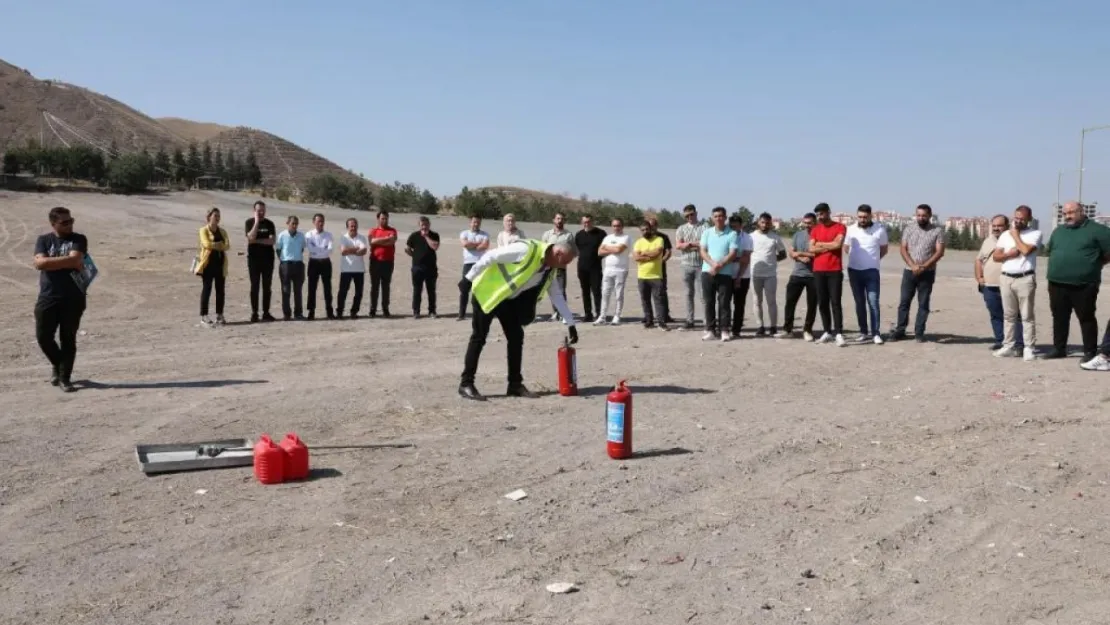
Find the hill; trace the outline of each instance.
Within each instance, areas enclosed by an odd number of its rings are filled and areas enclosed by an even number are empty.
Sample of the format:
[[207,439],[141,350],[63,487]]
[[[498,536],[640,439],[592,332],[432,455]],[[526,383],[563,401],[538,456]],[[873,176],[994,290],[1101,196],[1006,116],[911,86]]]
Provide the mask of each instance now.
[[88,145],[103,151],[136,152],[145,149],[153,153],[161,149],[171,154],[176,149],[187,150],[190,142],[209,142],[214,149],[234,150],[240,159],[244,159],[250,149],[254,149],[264,186],[273,189],[282,185],[300,189],[314,176],[327,172],[349,180],[357,177],[342,167],[285,139],[257,129],[196,122],[179,118],[154,119],[116,100],[83,87],[58,81],[37,79],[28,71],[0,60],[0,153],[12,146],[24,146],[30,141],[40,142],[46,147]]
[[190,141],[202,142],[210,140],[222,132],[232,129],[233,127],[212,123],[197,122],[175,117],[162,117],[155,120],[178,136]]

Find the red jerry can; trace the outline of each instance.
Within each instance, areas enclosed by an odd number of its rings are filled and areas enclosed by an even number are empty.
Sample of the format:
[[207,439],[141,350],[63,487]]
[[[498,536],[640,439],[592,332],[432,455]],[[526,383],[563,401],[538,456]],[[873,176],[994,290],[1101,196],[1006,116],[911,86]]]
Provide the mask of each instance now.
[[633,413],[632,394],[625,384],[626,380],[621,380],[615,388],[606,397],[607,451],[611,459],[625,459],[631,457],[633,452],[632,437]]
[[288,433],[279,445],[285,454],[285,467],[284,474],[285,480],[304,480],[309,476],[310,466],[310,456],[308,448],[295,433]]
[[564,338],[564,344],[558,349],[557,358],[558,382],[559,395],[563,396],[578,396],[577,376],[576,349],[569,344],[569,339]]
[[254,473],[259,482],[263,484],[277,484],[284,481],[285,459],[286,453],[267,435],[263,433],[253,450],[253,463]]

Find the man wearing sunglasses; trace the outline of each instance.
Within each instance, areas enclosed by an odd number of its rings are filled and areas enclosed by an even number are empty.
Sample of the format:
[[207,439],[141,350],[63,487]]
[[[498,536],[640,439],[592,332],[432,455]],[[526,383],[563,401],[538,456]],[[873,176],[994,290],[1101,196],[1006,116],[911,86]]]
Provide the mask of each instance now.
[[71,377],[76,355],[76,340],[82,315],[86,306],[86,291],[90,278],[84,270],[88,248],[86,236],[73,232],[74,219],[69,210],[63,207],[57,207],[50,210],[48,217],[53,232],[38,236],[35,246],[34,265],[40,272],[40,291],[35,308],[36,334],[40,347],[52,366],[51,384],[69,393],[76,390],[71,381]]

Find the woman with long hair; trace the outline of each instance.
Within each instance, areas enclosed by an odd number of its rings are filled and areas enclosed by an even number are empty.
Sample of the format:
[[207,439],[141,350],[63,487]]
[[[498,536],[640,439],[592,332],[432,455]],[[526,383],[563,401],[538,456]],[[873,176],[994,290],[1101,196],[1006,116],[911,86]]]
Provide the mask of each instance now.
[[[199,259],[195,273],[202,278],[202,286],[200,308],[202,326],[210,326],[214,324],[223,325],[225,321],[223,313],[225,296],[225,284],[228,267],[228,259],[226,253],[229,249],[229,238],[227,232],[219,226],[220,220],[220,210],[214,207],[209,210],[206,216],[207,223],[199,229]],[[216,319],[214,323],[209,317],[209,302],[214,285],[215,289],[215,299]]]

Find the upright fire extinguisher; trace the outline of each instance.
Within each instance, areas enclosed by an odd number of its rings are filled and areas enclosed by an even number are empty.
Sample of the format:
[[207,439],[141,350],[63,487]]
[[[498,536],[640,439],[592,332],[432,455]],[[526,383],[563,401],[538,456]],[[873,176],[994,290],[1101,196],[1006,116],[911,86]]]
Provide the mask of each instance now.
[[558,382],[559,394],[562,396],[574,396],[578,395],[577,378],[576,353],[575,348],[571,346],[568,339],[564,337],[564,343],[558,350],[557,359],[558,367]]
[[633,411],[631,391],[626,387],[625,380],[621,380],[615,388],[606,397],[607,451],[611,459],[623,459],[631,457],[633,448],[632,439]]

